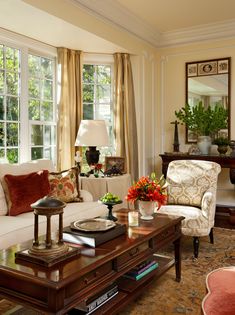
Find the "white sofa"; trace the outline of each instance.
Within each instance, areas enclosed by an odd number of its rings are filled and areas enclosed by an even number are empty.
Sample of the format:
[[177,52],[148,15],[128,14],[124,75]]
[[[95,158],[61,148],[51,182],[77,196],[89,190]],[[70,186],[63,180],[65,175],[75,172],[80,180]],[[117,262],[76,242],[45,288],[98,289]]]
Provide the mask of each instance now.
[[[54,171],[54,167],[52,161],[48,160],[37,160],[17,165],[13,164],[0,164],[0,241],[0,249],[5,249],[12,245],[18,244],[28,240],[33,239],[34,233],[34,216],[33,212],[28,212],[20,214],[16,216],[11,216],[7,215],[7,205],[3,188],[1,183],[5,174],[22,175],[41,170],[45,170]],[[84,201],[80,202],[68,203],[64,209],[63,222],[66,227],[73,221],[80,219],[94,218],[94,217],[107,215],[107,207],[93,200],[92,195],[88,192],[80,189],[80,193]],[[42,216],[39,216],[39,235],[46,234],[46,217]],[[56,232],[58,229],[58,216],[56,215],[51,217],[51,226],[52,232]]]

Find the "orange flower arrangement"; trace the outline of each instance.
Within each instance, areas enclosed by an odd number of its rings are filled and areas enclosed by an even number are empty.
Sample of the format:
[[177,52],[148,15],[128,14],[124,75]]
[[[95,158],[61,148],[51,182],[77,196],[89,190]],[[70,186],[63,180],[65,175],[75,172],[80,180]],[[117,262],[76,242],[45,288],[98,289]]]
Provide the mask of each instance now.
[[159,209],[161,205],[166,204],[167,198],[167,193],[166,189],[167,187],[165,179],[163,175],[161,176],[159,180],[156,178],[155,173],[152,173],[151,176],[142,177],[128,189],[128,193],[126,197],[126,200],[132,202],[139,200],[144,201],[154,201],[158,203],[158,207]]

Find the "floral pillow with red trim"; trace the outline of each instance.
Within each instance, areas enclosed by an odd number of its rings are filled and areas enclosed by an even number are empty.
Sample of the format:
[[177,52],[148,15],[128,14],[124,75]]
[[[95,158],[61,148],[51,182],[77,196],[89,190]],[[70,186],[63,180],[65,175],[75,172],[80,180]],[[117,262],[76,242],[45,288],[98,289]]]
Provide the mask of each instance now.
[[50,191],[49,196],[60,200],[67,203],[70,202],[79,202],[83,201],[81,197],[80,197],[78,181],[78,169],[75,167],[68,170],[56,173],[54,172],[49,173],[49,177]]

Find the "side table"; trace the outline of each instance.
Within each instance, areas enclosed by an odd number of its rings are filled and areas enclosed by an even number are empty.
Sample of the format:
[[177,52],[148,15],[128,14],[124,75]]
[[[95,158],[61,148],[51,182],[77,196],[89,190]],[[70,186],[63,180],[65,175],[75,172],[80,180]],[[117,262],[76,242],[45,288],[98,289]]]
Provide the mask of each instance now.
[[92,176],[88,177],[79,177],[79,183],[80,189],[83,189],[88,191],[92,194],[94,201],[98,201],[102,196],[108,192],[110,192],[120,197],[120,198],[124,202],[120,204],[113,207],[116,210],[124,207],[128,207],[127,202],[125,199],[126,194],[127,196],[128,189],[131,185],[131,178],[130,174],[124,174],[124,175],[109,177],[102,177],[96,178]]

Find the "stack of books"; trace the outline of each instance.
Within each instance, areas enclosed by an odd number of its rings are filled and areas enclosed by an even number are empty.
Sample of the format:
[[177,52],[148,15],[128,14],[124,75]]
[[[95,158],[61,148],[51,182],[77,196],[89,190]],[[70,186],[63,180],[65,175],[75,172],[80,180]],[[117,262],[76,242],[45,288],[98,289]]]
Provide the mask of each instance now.
[[91,314],[108,301],[118,294],[118,288],[117,284],[113,283],[96,295],[80,304],[73,309],[67,314],[76,314],[87,315]]
[[134,268],[129,271],[125,274],[124,273],[124,277],[135,280],[139,280],[141,279],[152,271],[156,269],[158,267],[158,263],[154,260],[153,259],[151,260],[147,260],[138,265]]

